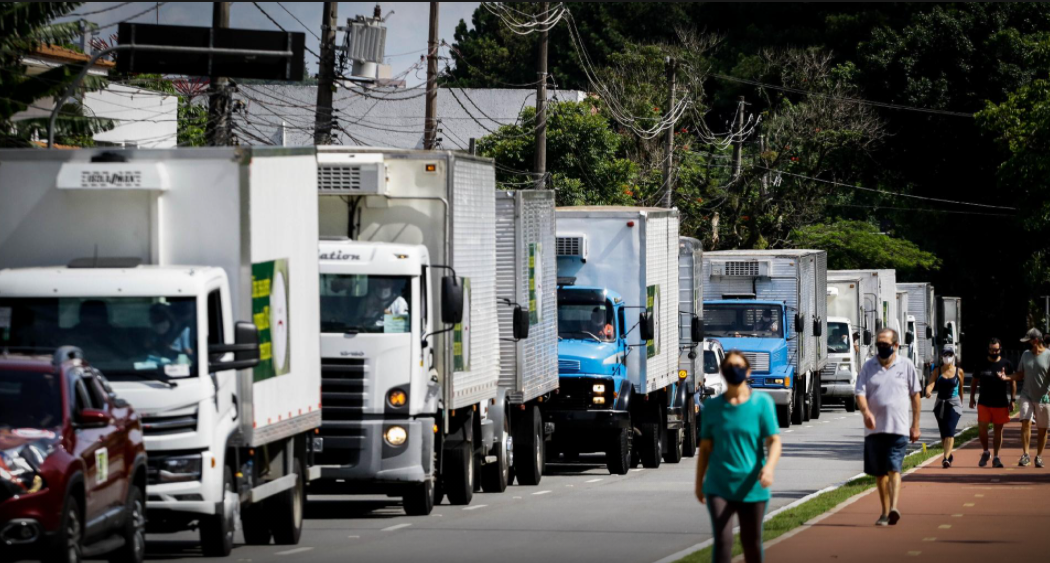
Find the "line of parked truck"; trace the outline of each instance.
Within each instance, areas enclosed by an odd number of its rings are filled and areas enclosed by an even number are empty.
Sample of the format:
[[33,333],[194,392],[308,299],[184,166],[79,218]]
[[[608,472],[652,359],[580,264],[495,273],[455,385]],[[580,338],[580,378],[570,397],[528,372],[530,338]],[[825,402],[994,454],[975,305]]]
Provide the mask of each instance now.
[[[465,506],[476,491],[503,492],[509,484],[537,485],[549,461],[602,452],[612,474],[695,455],[703,401],[725,390],[717,369],[726,349],[742,349],[753,366],[752,387],[773,395],[782,427],[819,416],[823,400],[842,400],[852,410],[852,386],[861,362],[871,354],[872,333],[885,326],[899,328],[912,361],[930,366],[939,317],[951,342],[961,339],[958,299],[943,298],[938,312],[930,284],[896,285],[892,271],[828,272],[825,252],[808,250],[703,252],[699,241],[679,235],[677,210],[633,207],[555,207],[553,191],[497,191],[492,161],[458,153],[321,147],[296,149],[0,151],[0,357],[76,347],[110,397],[93,410],[107,412],[118,398],[138,411],[131,425],[145,445],[146,461],[121,470],[94,454],[70,461],[52,483],[88,483],[50,496],[73,505],[82,526],[72,533],[65,519],[17,514],[39,490],[0,498],[0,544],[29,546],[71,540],[91,553],[123,544],[130,526],[157,533],[198,530],[207,555],[229,555],[238,526],[248,544],[298,543],[306,497],[313,494],[384,494],[402,499],[408,515],[426,515],[442,500]],[[102,414],[67,399],[71,441]],[[20,401],[21,388],[0,378],[0,400]],[[144,495],[146,517],[133,517],[133,494]],[[0,435],[34,430],[12,427],[0,412]]]

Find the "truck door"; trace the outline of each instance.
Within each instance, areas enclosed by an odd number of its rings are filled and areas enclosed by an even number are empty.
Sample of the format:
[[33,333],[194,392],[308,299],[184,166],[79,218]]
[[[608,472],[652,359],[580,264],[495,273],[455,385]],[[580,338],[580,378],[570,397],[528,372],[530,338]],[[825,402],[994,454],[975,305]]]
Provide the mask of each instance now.
[[[229,342],[226,328],[227,309],[225,305],[224,293],[219,287],[208,292],[206,307],[207,345],[220,345]],[[216,386],[216,402],[217,412],[220,416],[233,407],[233,389],[236,372],[230,370],[213,374],[213,381]],[[203,359],[209,356],[204,354],[199,354],[198,357]]]

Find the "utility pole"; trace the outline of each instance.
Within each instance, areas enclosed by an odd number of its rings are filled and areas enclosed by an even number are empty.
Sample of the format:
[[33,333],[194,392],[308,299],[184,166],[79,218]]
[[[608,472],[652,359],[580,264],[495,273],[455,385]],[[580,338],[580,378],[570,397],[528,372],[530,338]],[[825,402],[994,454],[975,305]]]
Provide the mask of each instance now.
[[[208,125],[206,131],[209,146],[225,146],[230,144],[231,139],[229,117],[230,102],[228,87],[228,81],[226,77],[210,76]],[[213,13],[212,34],[217,29],[229,27],[230,8],[231,2],[213,2]]]
[[[673,208],[673,160],[675,125],[673,121],[668,123],[665,135],[665,161],[663,167],[664,191],[662,206],[666,208]],[[673,115],[676,101],[675,97],[677,61],[671,57],[665,57],[665,63],[668,86],[668,93],[667,112],[668,116]]]
[[333,97],[335,66],[335,40],[337,28],[337,15],[338,2],[324,2],[322,20],[322,31],[316,107],[314,141],[315,145],[324,145],[331,144],[333,124]]
[[429,25],[427,81],[426,96],[424,141],[424,150],[434,150],[436,143],[438,124],[437,115],[437,88],[439,33],[438,29],[439,15],[439,2],[430,2],[430,21]]
[[[540,31],[537,52],[537,76],[536,113],[535,147],[534,152],[534,167],[535,189],[546,189],[546,150],[547,122],[547,92],[546,87],[548,63],[548,32],[545,28]],[[549,11],[549,2],[540,2],[541,17]]]
[[743,134],[745,119],[744,114],[746,105],[744,96],[740,96],[738,100],[738,112],[736,139],[734,144],[733,161],[733,181],[737,180],[740,176],[742,171],[742,156]]

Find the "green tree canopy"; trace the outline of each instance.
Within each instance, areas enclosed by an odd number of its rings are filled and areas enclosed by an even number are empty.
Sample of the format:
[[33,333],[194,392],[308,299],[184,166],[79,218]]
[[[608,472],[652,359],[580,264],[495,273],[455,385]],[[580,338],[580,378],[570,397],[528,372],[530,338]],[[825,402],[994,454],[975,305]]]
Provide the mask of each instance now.
[[830,223],[823,223],[799,228],[792,233],[791,238],[793,245],[799,248],[820,249],[828,252],[828,270],[865,269],[893,269],[898,271],[898,275],[905,274],[928,273],[940,267],[940,260],[930,252],[926,252],[910,241],[894,237],[880,232],[876,226],[862,221],[838,220]]

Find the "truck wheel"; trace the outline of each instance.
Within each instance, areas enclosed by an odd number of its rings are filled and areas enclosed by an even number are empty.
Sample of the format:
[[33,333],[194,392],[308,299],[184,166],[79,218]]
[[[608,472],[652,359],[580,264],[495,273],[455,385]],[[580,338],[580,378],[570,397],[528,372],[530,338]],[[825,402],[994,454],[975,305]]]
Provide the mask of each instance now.
[[642,434],[640,456],[643,467],[648,468],[659,468],[662,456],[662,437],[663,433],[658,422],[646,422],[641,425]]
[[512,441],[509,414],[505,412],[501,437],[494,450],[497,461],[482,467],[481,482],[483,490],[488,493],[501,493],[505,491],[510,481],[510,461],[511,452],[509,448]]
[[804,423],[804,393],[800,392],[797,386],[792,392],[791,422],[796,425]]
[[435,488],[432,480],[428,479],[422,483],[415,485],[403,498],[404,508],[408,516],[427,516],[431,513],[436,502]]
[[[812,392],[809,388],[803,387],[803,391],[801,394],[801,398],[800,402],[802,415],[802,422],[808,422],[811,418],[813,405]],[[805,381],[807,386],[809,383],[808,375]]]
[[663,460],[667,463],[675,464],[680,462],[683,456],[684,440],[684,429],[666,429],[667,443],[667,451],[663,456]]
[[446,471],[443,480],[443,488],[451,505],[469,505],[474,494],[475,470],[473,447],[473,441],[460,443],[448,451],[445,467]]
[[269,522],[264,510],[265,502],[254,505],[249,505],[242,508],[240,515],[243,534],[247,545],[269,545],[272,535]]
[[81,510],[79,501],[71,495],[65,499],[60,526],[46,555],[43,560],[49,563],[80,563],[82,556],[82,546],[83,524],[81,517]]
[[124,540],[124,545],[110,556],[109,560],[113,563],[143,563],[145,554],[145,505],[142,491],[138,486],[130,485],[127,498],[125,522],[120,534]]
[[694,404],[694,400],[691,395],[686,402],[686,422],[683,430],[684,434],[684,439],[682,451],[684,457],[694,457],[696,452],[698,441],[698,434],[697,419]]
[[777,406],[776,409],[777,418],[779,427],[783,429],[790,428],[791,424],[792,415],[789,402],[788,405]]
[[233,475],[231,470],[227,465],[224,469],[224,483],[222,509],[221,513],[202,517],[200,521],[200,538],[204,555],[208,557],[226,557],[232,552],[236,520],[239,509],[239,498],[234,487]]
[[819,386],[816,386],[814,393],[813,408],[812,419],[819,419],[821,415],[822,401],[822,395]]
[[534,405],[528,406],[520,419],[521,423],[517,425],[514,443],[515,448],[518,453],[513,460],[516,479],[521,486],[534,486],[539,484],[541,480],[545,463],[545,446],[539,409]]
[[856,412],[856,400],[855,396],[851,396],[844,400],[844,404],[846,412],[851,413]]
[[627,474],[630,468],[632,455],[632,451],[631,447],[632,443],[632,428],[625,428],[618,431],[613,435],[609,448],[606,452],[606,465],[611,475],[623,475]]
[[293,460],[293,472],[297,475],[296,484],[290,489],[283,492],[279,496],[269,500],[273,508],[267,511],[272,514],[273,525],[272,530],[275,545],[295,545],[299,543],[303,525],[303,517],[305,501],[305,473],[302,469],[301,461],[296,456]]

